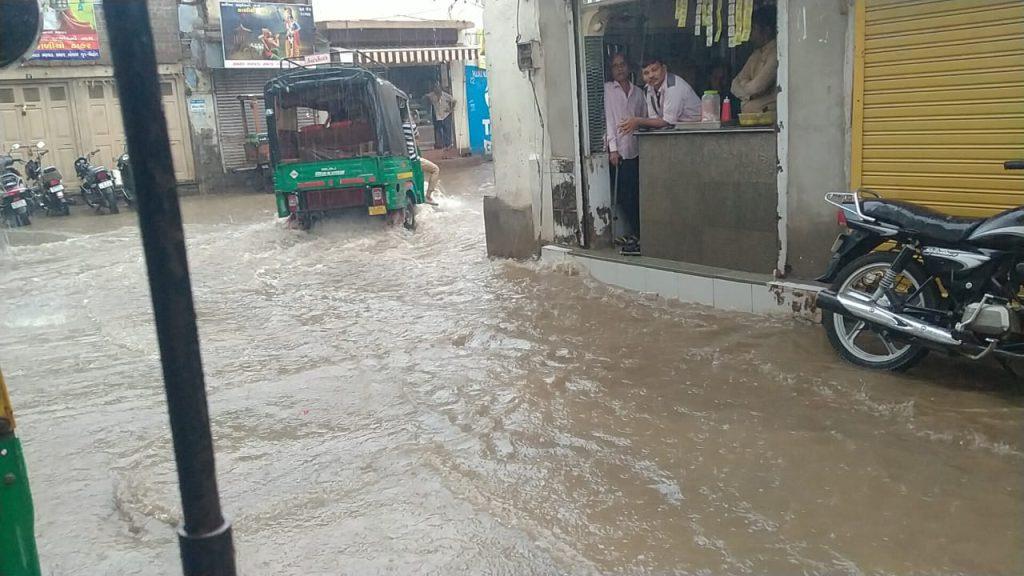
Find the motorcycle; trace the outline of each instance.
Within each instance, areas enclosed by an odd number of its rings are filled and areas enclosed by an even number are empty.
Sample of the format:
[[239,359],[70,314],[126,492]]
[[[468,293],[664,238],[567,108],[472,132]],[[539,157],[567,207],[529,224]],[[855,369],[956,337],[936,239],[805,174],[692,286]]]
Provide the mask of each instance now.
[[119,195],[130,209],[135,201],[134,179],[129,159],[129,155],[126,151],[117,158],[116,164],[116,168],[113,172],[115,185]]
[[110,214],[119,213],[114,187],[115,187],[113,175],[105,166],[92,166],[91,161],[92,157],[100,151],[98,149],[92,151],[86,156],[79,157],[74,164],[75,171],[81,181],[80,194],[87,205],[94,209],[98,213],[105,207]]
[[65,190],[62,180],[62,175],[55,166],[42,166],[42,158],[50,151],[45,149],[45,143],[41,141],[35,145],[35,156],[30,155],[30,159],[25,165],[26,175],[33,183],[32,189],[36,192],[36,196],[39,206],[46,211],[47,215],[55,215],[66,216],[70,215],[70,204],[69,199],[65,197]]
[[[30,192],[20,174],[14,165],[22,160],[13,158],[8,154],[0,154],[0,187],[3,195],[0,201],[0,214],[9,227],[27,226],[31,224],[29,202]],[[17,150],[17,144],[11,148]]]
[[[833,285],[818,295],[817,302],[828,339],[835,350],[846,360],[864,367],[897,371],[908,370],[933,350],[959,354],[974,360],[995,357],[1009,370],[1008,359],[1024,359],[1024,299],[1020,293],[1024,276],[1024,206],[1015,207],[989,218],[957,218],[908,202],[887,200],[869,192],[826,194],[826,201],[838,207],[838,221],[849,230],[837,238],[827,270],[818,280]],[[1024,169],[1024,160],[1005,162],[1006,169]],[[887,251],[875,251],[886,242],[895,246]]]

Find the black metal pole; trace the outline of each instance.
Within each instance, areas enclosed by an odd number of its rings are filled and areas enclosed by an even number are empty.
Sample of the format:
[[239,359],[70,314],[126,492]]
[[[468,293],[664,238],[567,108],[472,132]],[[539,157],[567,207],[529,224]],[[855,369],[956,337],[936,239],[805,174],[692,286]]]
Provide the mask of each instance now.
[[183,521],[179,531],[179,542],[185,576],[236,576],[231,524],[223,517],[220,506],[206,394],[177,188],[165,118],[162,110],[160,86],[147,2],[143,0],[104,0],[103,4],[129,151],[137,188],[137,206],[157,331],[182,504]]

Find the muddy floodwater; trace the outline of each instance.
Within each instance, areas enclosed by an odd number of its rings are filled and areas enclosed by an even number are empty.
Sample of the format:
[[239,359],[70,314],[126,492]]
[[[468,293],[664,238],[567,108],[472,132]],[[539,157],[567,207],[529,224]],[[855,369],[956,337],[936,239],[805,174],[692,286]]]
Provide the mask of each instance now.
[[[486,258],[480,200],[492,186],[489,165],[446,166],[441,206],[423,209],[415,234],[355,218],[326,223],[309,234],[287,229],[276,219],[269,194],[185,198],[184,208],[223,506],[233,521],[240,573],[249,576],[368,574],[1024,574],[1024,398],[1017,383],[994,365],[935,358],[905,375],[873,374],[837,361],[818,326],[677,304],[610,289],[574,271]],[[0,359],[15,405],[35,497],[39,548],[46,575],[180,575],[176,536],[179,499],[142,254],[133,213],[97,217],[79,209],[70,219],[39,217],[31,228],[0,232]]]

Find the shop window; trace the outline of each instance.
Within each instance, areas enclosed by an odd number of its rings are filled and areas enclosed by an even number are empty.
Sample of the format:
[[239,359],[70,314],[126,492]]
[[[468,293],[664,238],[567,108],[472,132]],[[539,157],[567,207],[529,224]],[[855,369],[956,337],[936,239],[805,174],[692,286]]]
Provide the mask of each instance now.
[[173,96],[173,86],[171,82],[161,82],[160,85],[161,95],[165,97]]
[[66,92],[64,86],[50,86],[49,89],[49,97],[50,101],[66,101]]
[[11,88],[0,88],[0,104],[9,104],[14,103],[14,90]]
[[32,87],[30,88],[23,88],[23,97],[25,102],[40,102],[41,98],[39,88]]
[[90,99],[104,99],[104,86],[98,83],[89,85],[88,90],[88,95]]

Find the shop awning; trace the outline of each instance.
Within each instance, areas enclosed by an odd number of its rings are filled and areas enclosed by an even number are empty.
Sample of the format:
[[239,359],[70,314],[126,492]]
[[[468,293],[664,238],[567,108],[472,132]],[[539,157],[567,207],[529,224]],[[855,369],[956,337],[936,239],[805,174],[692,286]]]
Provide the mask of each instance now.
[[375,64],[381,64],[392,66],[432,64],[462,61],[475,61],[478,57],[478,48],[458,46],[450,47],[418,48],[383,49],[362,49],[356,50],[334,49],[341,54],[341,62],[350,61],[356,64],[371,66]]

